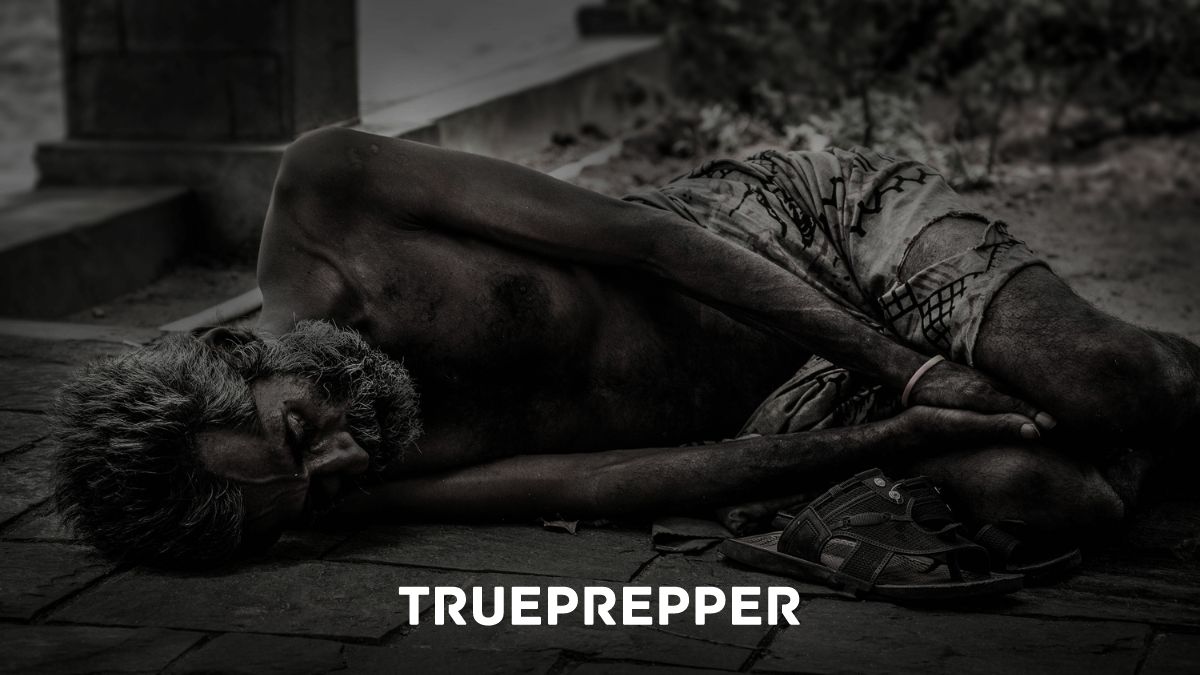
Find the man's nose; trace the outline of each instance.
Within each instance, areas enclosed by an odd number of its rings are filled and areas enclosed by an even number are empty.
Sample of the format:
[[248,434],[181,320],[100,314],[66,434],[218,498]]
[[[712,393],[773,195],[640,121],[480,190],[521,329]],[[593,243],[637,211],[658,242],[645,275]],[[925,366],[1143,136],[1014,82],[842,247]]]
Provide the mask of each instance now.
[[319,438],[314,444],[307,461],[308,470],[311,475],[323,475],[338,474],[355,475],[363,473],[368,469],[370,460],[368,453],[356,443],[350,434],[342,429]]

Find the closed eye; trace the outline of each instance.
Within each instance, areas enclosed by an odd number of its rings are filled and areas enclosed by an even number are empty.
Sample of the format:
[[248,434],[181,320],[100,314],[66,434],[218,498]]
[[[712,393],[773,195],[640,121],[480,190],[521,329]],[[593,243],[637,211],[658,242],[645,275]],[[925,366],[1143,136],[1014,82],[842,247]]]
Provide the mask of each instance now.
[[311,443],[314,430],[299,412],[285,405],[282,414],[286,444],[292,452],[298,464],[302,464],[306,453]]

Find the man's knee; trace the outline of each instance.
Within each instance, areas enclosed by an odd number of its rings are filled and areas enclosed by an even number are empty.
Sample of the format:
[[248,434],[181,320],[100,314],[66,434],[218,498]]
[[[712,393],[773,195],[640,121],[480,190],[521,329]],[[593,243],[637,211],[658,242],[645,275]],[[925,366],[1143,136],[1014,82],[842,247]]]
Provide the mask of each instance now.
[[[1079,338],[1073,349],[1086,366],[1078,371],[1085,380],[1076,383],[1081,411],[1090,412],[1089,430],[1100,435],[1119,434],[1138,434],[1138,440],[1143,440],[1157,428],[1167,433],[1174,429],[1181,404],[1194,395],[1195,385],[1194,376],[1167,344],[1142,330],[1130,326],[1126,329],[1107,330],[1102,334],[1085,335]],[[1122,442],[1132,442],[1136,439],[1125,437]]]
[[1124,506],[1118,496],[1094,467],[1056,456],[1047,455],[1048,449],[1041,452],[1011,451],[996,458],[995,465],[986,475],[991,484],[986,491],[992,495],[995,520],[1010,519],[1022,520],[1043,531],[1081,533],[1091,532],[1118,521],[1124,516]]
[[962,517],[976,525],[1008,519],[1021,520],[1040,531],[1072,533],[1082,536],[1119,521],[1124,516],[1124,504],[1095,467],[1059,455],[1048,449],[993,448],[940,460],[936,467],[921,467],[944,484],[948,495],[960,511]]
[[[1172,426],[1170,416],[1185,403],[1195,402],[1195,367],[1188,365],[1169,341],[1111,316],[1082,300],[1061,280],[1044,267],[1033,267],[1020,271],[997,294],[986,311],[976,347],[976,362],[981,369],[997,374],[1063,422],[1070,431],[1120,443],[1140,442],[1153,425]],[[1106,453],[1112,445],[1097,444]],[[1136,433],[1138,438],[1113,436]]]

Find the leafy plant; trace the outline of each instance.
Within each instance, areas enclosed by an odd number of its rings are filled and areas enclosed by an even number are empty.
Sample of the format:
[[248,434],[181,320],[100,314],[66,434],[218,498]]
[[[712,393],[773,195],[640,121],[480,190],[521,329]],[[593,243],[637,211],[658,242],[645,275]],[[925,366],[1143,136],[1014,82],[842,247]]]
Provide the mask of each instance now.
[[[960,168],[965,181],[983,180],[996,169],[1006,136],[1015,137],[1013,121],[1036,108],[1044,127],[1026,145],[1047,148],[1052,156],[1114,133],[1180,129],[1200,124],[1200,0],[629,0],[631,13],[667,25],[666,39],[675,57],[677,85],[684,95],[756,117],[797,144],[808,147],[823,139],[911,151],[918,146]],[[918,106],[932,96],[952,102],[940,122],[944,133],[915,124]]]

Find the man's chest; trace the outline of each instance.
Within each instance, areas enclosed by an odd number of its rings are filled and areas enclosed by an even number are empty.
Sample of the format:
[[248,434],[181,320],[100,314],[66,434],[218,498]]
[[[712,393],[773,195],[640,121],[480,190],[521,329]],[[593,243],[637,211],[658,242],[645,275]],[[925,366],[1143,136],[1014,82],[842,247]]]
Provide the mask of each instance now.
[[641,280],[602,280],[596,288],[606,300],[565,316],[526,314],[532,308],[517,306],[482,309],[475,319],[487,327],[483,331],[462,330],[463,341],[423,340],[421,348],[394,346],[417,382],[426,434],[417,470],[467,465],[518,454],[583,452],[619,448],[672,446],[687,442],[732,436],[756,406],[800,365],[796,353],[708,308],[668,292],[639,286]]

